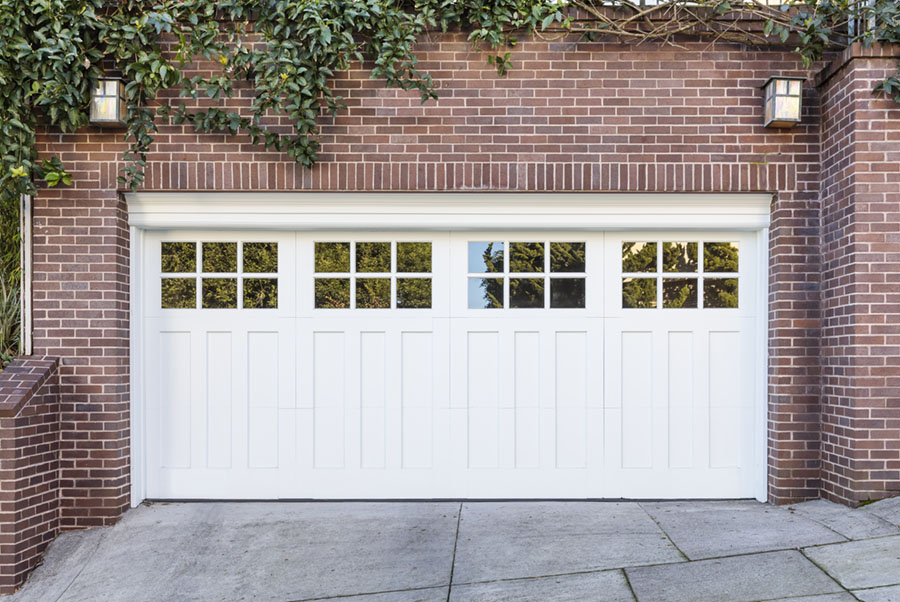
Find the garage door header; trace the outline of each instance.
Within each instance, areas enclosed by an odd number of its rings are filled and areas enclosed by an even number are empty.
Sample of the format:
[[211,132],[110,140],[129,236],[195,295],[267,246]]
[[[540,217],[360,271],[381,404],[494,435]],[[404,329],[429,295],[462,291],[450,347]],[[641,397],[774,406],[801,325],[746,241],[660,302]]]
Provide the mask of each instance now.
[[130,225],[137,228],[158,229],[183,228],[313,230],[333,229],[404,230],[552,229],[557,230],[702,229],[758,230],[769,226],[772,195],[765,193],[740,194],[625,194],[585,193],[389,193],[217,193],[194,192],[190,193],[126,193]]

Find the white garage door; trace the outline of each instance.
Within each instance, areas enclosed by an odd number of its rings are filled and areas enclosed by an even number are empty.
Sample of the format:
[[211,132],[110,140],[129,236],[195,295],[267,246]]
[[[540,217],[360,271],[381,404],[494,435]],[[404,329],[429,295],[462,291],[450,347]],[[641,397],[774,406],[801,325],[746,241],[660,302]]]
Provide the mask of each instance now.
[[146,497],[155,498],[605,498],[753,497],[758,491],[759,419],[753,417],[759,392],[758,313],[760,291],[756,232],[631,231],[627,232],[300,232],[148,231],[143,244],[142,384],[147,417],[144,422]]

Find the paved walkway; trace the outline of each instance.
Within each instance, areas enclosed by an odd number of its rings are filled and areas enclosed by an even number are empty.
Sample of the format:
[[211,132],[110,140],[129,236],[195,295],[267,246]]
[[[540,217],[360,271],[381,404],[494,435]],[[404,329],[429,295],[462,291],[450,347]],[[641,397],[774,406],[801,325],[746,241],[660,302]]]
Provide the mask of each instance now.
[[852,510],[820,500],[781,508],[747,501],[639,503],[588,502],[356,503],[208,503],[156,504],[132,510],[113,528],[64,534],[51,546],[44,563],[10,602],[46,602],[293,601],[338,598],[343,602],[479,601],[517,601],[688,602],[693,601],[900,602],[900,497]]

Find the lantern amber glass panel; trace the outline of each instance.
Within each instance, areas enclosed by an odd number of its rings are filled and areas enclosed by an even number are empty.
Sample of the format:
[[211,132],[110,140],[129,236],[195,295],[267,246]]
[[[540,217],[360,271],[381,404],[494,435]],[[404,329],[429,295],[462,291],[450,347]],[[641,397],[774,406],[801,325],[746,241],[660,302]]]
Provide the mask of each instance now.
[[778,77],[771,77],[763,87],[765,92],[765,101],[764,110],[766,127],[777,127],[781,128],[792,127],[801,121],[802,85],[804,78]]
[[124,91],[124,84],[119,78],[103,78],[98,80],[92,94],[92,98],[90,114],[90,123],[100,125],[124,126],[127,109]]

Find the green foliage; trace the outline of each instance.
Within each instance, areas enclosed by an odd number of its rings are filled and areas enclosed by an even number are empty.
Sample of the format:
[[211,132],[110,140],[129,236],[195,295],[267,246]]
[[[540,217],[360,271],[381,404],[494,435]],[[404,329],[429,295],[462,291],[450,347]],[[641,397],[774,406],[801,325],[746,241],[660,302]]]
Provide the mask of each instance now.
[[19,296],[17,287],[0,279],[0,368],[5,367],[12,358],[16,356],[19,350],[19,329],[20,323]]

